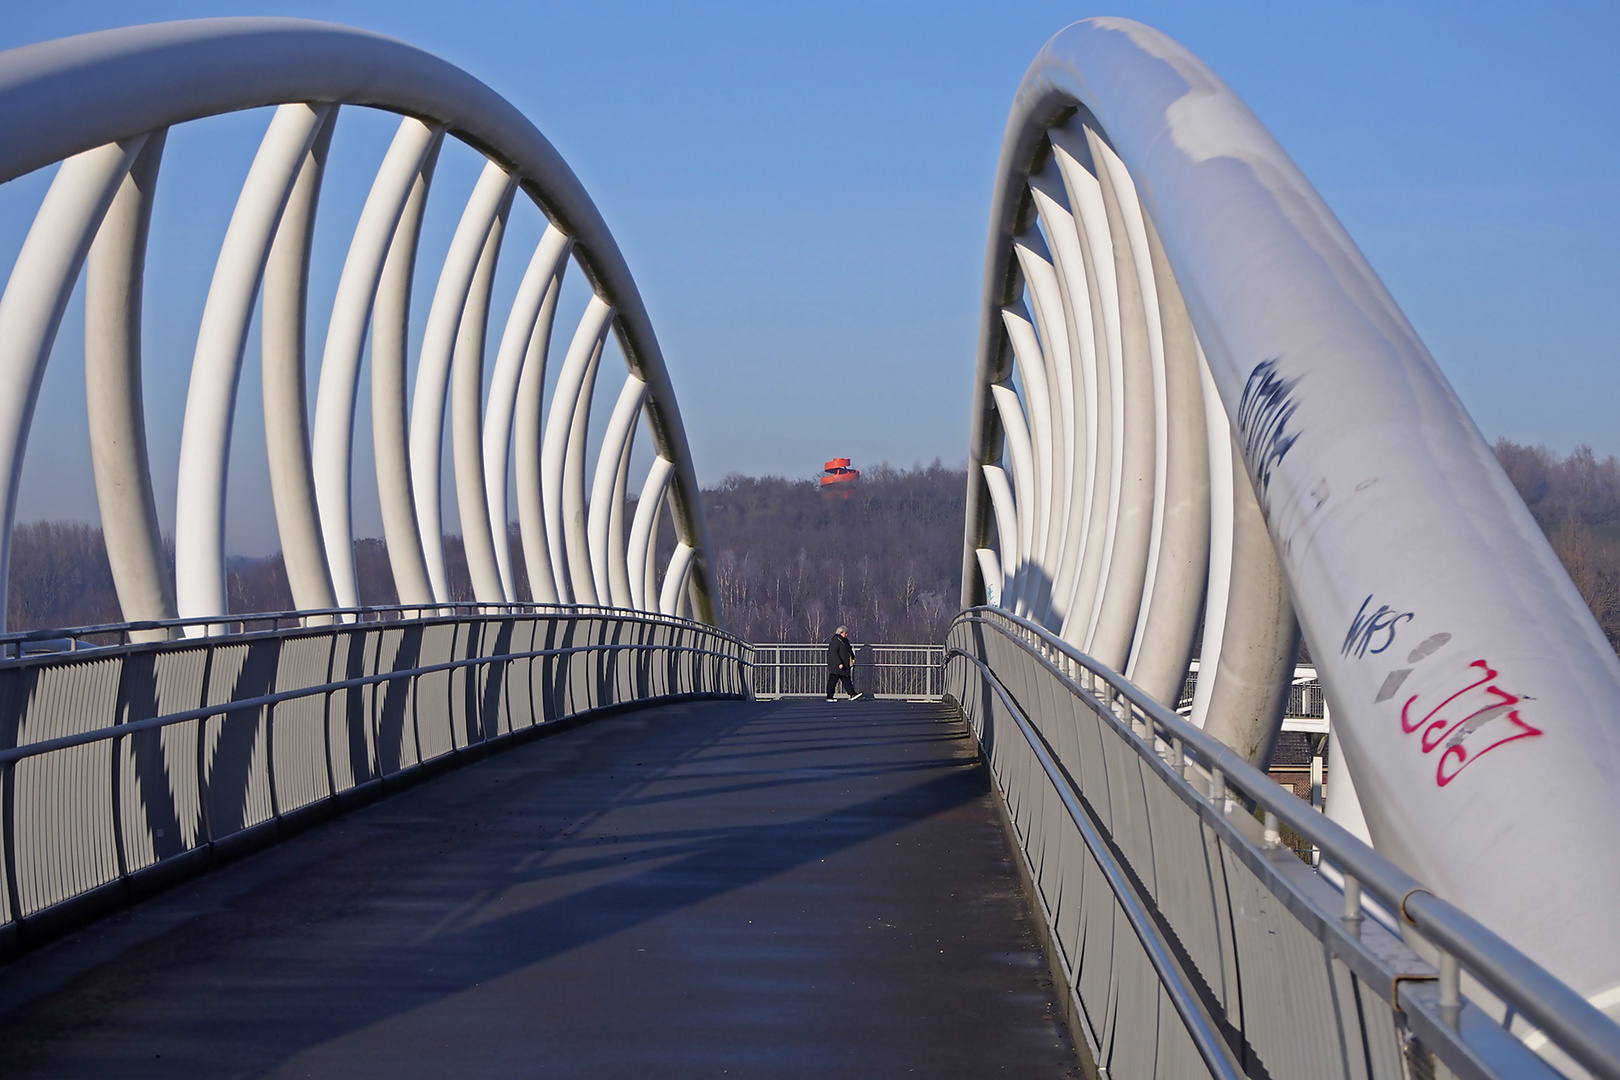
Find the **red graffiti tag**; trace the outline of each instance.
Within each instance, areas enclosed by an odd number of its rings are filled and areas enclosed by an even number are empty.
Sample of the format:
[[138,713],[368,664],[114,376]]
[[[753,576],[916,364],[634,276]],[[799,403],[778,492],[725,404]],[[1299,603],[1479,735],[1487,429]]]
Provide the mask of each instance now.
[[[1407,735],[1418,733],[1421,752],[1427,755],[1444,745],[1436,767],[1437,786],[1445,787],[1465,768],[1483,755],[1508,742],[1544,734],[1523,720],[1517,707],[1522,698],[1493,684],[1499,673],[1481,658],[1468,666],[1479,671],[1479,676],[1415,719],[1413,705],[1419,700],[1417,695],[1409,698],[1401,712],[1401,727]],[[1469,737],[1499,718],[1505,719],[1510,726],[1504,734],[1482,747],[1471,748],[1468,744]]]

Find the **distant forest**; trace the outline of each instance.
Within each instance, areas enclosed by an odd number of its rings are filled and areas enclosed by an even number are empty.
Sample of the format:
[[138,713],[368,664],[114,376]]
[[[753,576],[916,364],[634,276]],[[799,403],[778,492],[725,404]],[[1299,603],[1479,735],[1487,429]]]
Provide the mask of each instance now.
[[734,474],[702,496],[728,630],[747,640],[761,642],[825,640],[839,624],[848,624],[854,641],[894,643],[940,643],[958,609],[965,510],[966,470],[945,468],[937,459],[932,465],[899,472],[886,464],[862,472],[856,489],[845,499],[823,497],[816,479],[753,478]]
[[1501,438],[1494,447],[1497,457],[1597,619],[1610,643],[1620,651],[1620,463],[1613,455],[1599,461],[1588,446],[1581,446],[1564,459],[1544,447],[1523,446]]
[[[748,641],[823,641],[839,623],[848,624],[856,641],[939,642],[958,606],[966,472],[936,463],[903,471],[883,465],[865,471],[849,499],[824,499],[816,480],[734,475],[702,493],[727,629]],[[1613,644],[1620,649],[1620,461],[1581,447],[1567,457],[1502,439],[1494,446],[1498,458]],[[121,619],[100,529],[80,522],[44,521],[17,526],[13,536],[8,618],[12,630],[112,623]],[[227,593],[232,612],[288,610],[293,604],[280,554],[265,559],[232,559]],[[355,542],[362,603],[389,604],[396,600],[384,542],[374,538]],[[459,537],[445,537],[452,598],[471,599],[471,586]],[[513,545],[521,595],[528,589],[514,527]],[[666,521],[661,547],[666,558],[674,539]]]
[[[752,478],[734,474],[702,494],[727,629],[749,641],[822,640],[844,622],[858,641],[939,642],[957,609],[966,472],[936,463],[902,472],[884,465],[863,472],[857,490],[847,499],[824,499],[816,479]],[[105,624],[122,621],[100,528],[78,522],[42,521],[18,526],[13,533],[11,585],[8,596],[8,626],[13,630]],[[232,613],[290,610],[294,605],[280,553],[261,559],[233,558],[228,566],[227,595]],[[383,605],[398,602],[383,539],[356,540],[355,551],[362,604]],[[473,594],[460,537],[446,536],[445,547],[451,598],[470,601]],[[511,537],[519,595],[529,595],[516,526]],[[664,562],[674,547],[674,534],[666,516],[659,548]]]

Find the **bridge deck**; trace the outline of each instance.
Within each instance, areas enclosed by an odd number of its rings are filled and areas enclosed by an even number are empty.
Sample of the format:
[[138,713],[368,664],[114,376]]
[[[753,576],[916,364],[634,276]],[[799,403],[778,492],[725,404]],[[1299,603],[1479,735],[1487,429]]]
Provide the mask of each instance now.
[[33,1076],[715,1076],[1069,1076],[1075,1062],[982,765],[966,728],[937,704],[814,702],[684,704],[607,717],[453,771],[151,900],[0,969],[0,1061],[10,1080]]

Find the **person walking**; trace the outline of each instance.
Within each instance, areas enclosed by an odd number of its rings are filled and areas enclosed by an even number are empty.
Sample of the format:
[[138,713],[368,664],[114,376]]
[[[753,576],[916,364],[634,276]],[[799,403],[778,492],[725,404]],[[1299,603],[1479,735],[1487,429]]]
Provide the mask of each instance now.
[[837,686],[841,682],[850,700],[858,700],[865,695],[855,692],[851,676],[854,664],[853,650],[848,640],[847,626],[839,626],[834,635],[829,641],[826,655],[828,673],[826,687],[826,700],[833,701]]

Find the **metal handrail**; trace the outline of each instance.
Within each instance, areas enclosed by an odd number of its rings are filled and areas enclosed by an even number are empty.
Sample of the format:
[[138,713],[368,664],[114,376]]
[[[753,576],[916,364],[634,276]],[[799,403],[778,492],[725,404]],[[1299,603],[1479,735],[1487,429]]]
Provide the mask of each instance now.
[[[1062,655],[1101,680],[1137,708],[1145,719],[1195,756],[1199,763],[1228,783],[1234,782],[1246,796],[1316,846],[1344,875],[1369,892],[1533,1024],[1553,1042],[1594,1075],[1620,1080],[1620,1026],[1540,965],[1449,902],[1433,895],[1422,883],[1331,820],[1280,787],[1238,753],[1147,696],[1125,678],[1057,637],[1041,625],[997,607],[981,606],[966,610],[957,618],[991,626],[1022,647],[1080,695],[1089,693],[1033,646],[995,623],[999,619],[1022,629],[1048,649]],[[1138,737],[1131,742],[1143,757],[1159,757],[1151,742]]]
[[[309,620],[354,617],[353,622],[417,621],[438,618],[455,618],[464,613],[489,616],[564,613],[588,616],[607,615],[666,625],[678,625],[711,632],[744,646],[748,644],[705,622],[657,612],[600,605],[522,602],[447,601],[442,603],[406,605],[373,605],[249,613],[154,620],[129,621],[68,628],[44,628],[0,634],[0,651],[11,645],[80,638],[102,634],[127,634],[194,627],[298,620],[301,629],[319,626]],[[211,638],[292,628],[272,625],[264,631],[241,631],[207,635]]]
[[949,655],[959,655],[973,663],[989,676],[989,683],[1018,726],[1102,872],[1203,1061],[1214,1076],[1239,1080],[1246,1076],[1204,1005],[1173,955],[1164,935],[1141,903],[1125,874],[1077,797],[1072,783],[1052,756],[1044,740],[1032,728],[1022,709],[1009,697],[994,674],[982,660],[960,650],[947,650]]
[[[857,652],[851,676],[866,672],[878,681],[869,690],[877,696],[911,697],[917,694],[932,698],[937,695],[944,653],[943,645],[906,642],[897,643],[869,641],[851,644]],[[787,642],[757,643],[752,646],[756,678],[767,682],[768,690],[756,686],[756,691],[767,697],[815,697],[824,694],[824,688],[808,677],[810,673],[824,673],[826,642]],[[862,654],[870,651],[872,662],[862,662]],[[897,654],[904,655],[913,654],[911,659],[892,659]],[[919,688],[905,688],[913,679]],[[790,682],[796,689],[784,689]]]
[[107,740],[227,713],[270,706],[286,701],[474,666],[572,654],[579,652],[615,652],[629,650],[693,653],[697,655],[718,656],[746,665],[745,661],[720,651],[685,645],[646,643],[604,643],[475,657],[343,680],[223,702],[215,705],[163,715],[0,750],[0,766],[63,749]]
[[[66,926],[102,908],[81,900],[177,858],[319,805],[343,807],[346,794],[438,760],[455,761],[472,745],[489,745],[593,710],[690,696],[751,698],[751,647],[711,626],[639,611],[604,608],[588,620],[570,617],[585,606],[551,606],[549,616],[492,615],[421,621],[287,627],[241,635],[136,642],[79,653],[35,655],[0,665],[0,672],[18,687],[0,742],[0,814],[5,826],[0,853],[0,958],[14,951],[32,926]],[[198,832],[161,851],[150,819],[126,823],[118,778],[146,750],[157,750],[169,770],[175,733],[197,740],[195,790],[169,789],[174,813],[197,813]],[[227,734],[233,717],[257,723],[263,752],[250,770],[219,789],[204,759],[211,735]],[[247,682],[233,675],[216,687],[209,673],[247,659],[258,648],[267,662]],[[185,699],[167,698],[162,673],[168,658],[202,680],[168,688]],[[390,755],[381,742],[398,689],[406,708],[393,710],[400,744]],[[207,809],[220,797],[241,812],[218,830]],[[348,740],[350,762],[334,769],[334,738]],[[290,707],[291,742],[279,742],[278,723]],[[113,803],[98,798],[110,766]],[[201,864],[169,862],[184,877]],[[312,730],[300,726],[313,706],[318,723]],[[57,803],[39,803],[38,791],[52,792]],[[421,703],[437,696],[440,703],[423,711]],[[53,761],[65,762],[67,771],[51,771]],[[211,700],[227,684],[226,700]],[[7,746],[21,735],[35,741]]]

